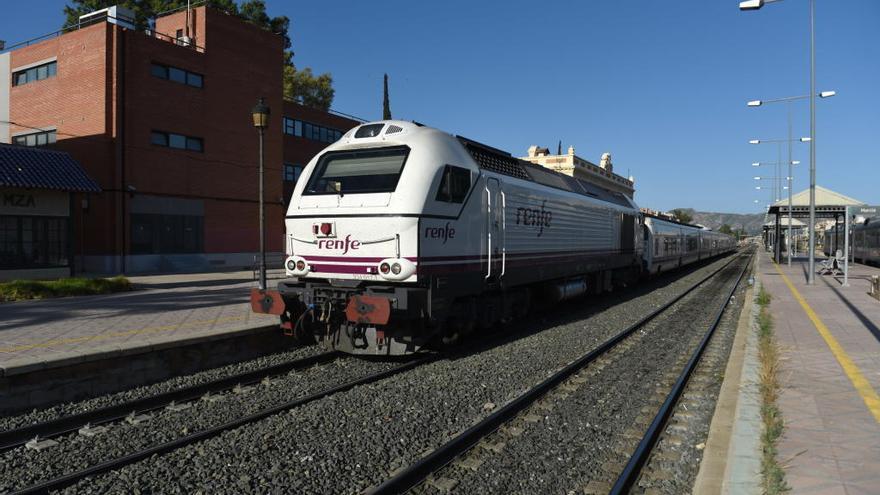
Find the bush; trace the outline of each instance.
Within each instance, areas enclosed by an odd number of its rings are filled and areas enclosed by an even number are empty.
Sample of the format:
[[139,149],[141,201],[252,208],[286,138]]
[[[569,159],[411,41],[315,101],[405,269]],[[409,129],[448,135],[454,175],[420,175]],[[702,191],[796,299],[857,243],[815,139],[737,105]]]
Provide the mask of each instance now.
[[15,280],[8,282],[0,283],[0,301],[14,301],[30,299],[38,299],[84,295],[105,294],[132,290],[130,282],[124,275],[107,279],[67,278],[49,281],[27,280]]

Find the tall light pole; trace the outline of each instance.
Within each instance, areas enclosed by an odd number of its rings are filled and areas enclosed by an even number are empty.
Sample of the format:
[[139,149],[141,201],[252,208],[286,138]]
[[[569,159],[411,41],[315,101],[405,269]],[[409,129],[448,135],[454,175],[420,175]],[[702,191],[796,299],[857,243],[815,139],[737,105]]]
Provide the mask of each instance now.
[[[815,283],[815,196],[816,171],[815,150],[815,61],[815,0],[809,0],[810,14],[810,92],[809,96],[810,102],[810,174],[809,235],[809,257],[808,282],[809,286]],[[740,10],[757,10],[767,3],[773,3],[780,0],[746,0],[739,3]]]
[[[789,150],[788,171],[787,181],[788,197],[788,204],[787,251],[787,264],[791,267],[792,248],[791,250],[792,232],[792,201],[793,189],[792,185],[793,177],[793,173],[792,166],[801,162],[791,160],[792,150],[792,143],[796,141],[801,142],[811,142],[811,138],[807,137],[796,139],[791,139],[791,120],[789,111],[789,127],[788,131],[789,135],[788,139],[764,140],[755,139],[748,142],[751,144],[758,144],[774,142],[781,143],[787,142]],[[759,106],[763,103],[760,99],[748,102],[748,106]],[[763,163],[757,162],[751,166],[761,166]],[[781,160],[777,160],[776,165],[781,165]],[[781,99],[776,101],[781,101],[786,99]]]
[[[791,247],[790,243],[792,238],[792,187],[791,178],[793,175],[791,166],[800,162],[795,163],[792,159],[792,118],[791,103],[792,101],[810,98],[810,95],[795,96],[765,100],[754,100],[747,102],[747,106],[752,107],[759,107],[764,104],[782,102],[786,103],[787,111],[788,135],[788,157],[789,169],[788,174],[789,178],[788,187],[788,216],[789,220],[788,231],[789,246],[788,247],[788,266],[791,266]],[[817,95],[821,98],[826,98],[836,96],[836,91],[822,91]]]
[[260,97],[258,102],[252,110],[253,126],[258,129],[259,139],[259,243],[260,254],[259,277],[259,289],[264,292],[267,288],[266,277],[265,227],[264,190],[264,134],[269,122],[270,109],[264,102],[264,97]]

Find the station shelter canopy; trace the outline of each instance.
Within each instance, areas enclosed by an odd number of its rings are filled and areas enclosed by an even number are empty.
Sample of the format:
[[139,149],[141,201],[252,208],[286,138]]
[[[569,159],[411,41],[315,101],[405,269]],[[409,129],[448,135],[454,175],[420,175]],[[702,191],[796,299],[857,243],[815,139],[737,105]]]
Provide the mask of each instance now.
[[[866,203],[831,190],[817,185],[815,189],[815,218],[820,219],[842,219],[848,206],[860,206]],[[792,195],[791,217],[796,218],[809,218],[809,188]],[[767,213],[774,216],[788,217],[789,209],[788,199],[785,198],[771,205]],[[797,226],[793,221],[792,226]]]

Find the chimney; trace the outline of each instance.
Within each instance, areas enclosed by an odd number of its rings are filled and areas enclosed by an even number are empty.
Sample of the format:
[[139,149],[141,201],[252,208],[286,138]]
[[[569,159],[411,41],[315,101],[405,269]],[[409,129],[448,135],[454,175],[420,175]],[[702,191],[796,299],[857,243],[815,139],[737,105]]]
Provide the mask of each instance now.
[[575,152],[575,150],[574,146],[569,146],[568,151],[568,155],[573,156],[574,156]]
[[528,157],[535,157],[537,154],[537,150],[538,146],[537,145],[533,145],[528,148]]

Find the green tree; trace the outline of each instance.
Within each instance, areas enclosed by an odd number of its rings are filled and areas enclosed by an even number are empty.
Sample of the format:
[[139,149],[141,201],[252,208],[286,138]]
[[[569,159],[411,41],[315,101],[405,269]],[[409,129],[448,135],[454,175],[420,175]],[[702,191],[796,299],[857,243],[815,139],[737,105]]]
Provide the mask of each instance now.
[[679,208],[672,210],[672,214],[676,220],[682,223],[690,223],[693,221],[693,217],[688,211],[684,209]]
[[[264,0],[247,0],[239,4],[234,0],[206,0],[205,5],[239,17],[255,25],[282,36],[284,53],[282,86],[284,98],[327,111],[330,107],[335,94],[332,84],[332,77],[328,72],[315,77],[310,68],[298,70],[293,63],[293,54],[289,35],[290,21],[286,16],[269,17]],[[158,15],[169,11],[186,7],[186,0],[72,0],[63,9],[66,18],[65,27],[75,27],[81,15],[115,5],[126,7],[134,12],[136,25],[140,28],[150,27],[150,21]]]
[[306,68],[298,71],[292,63],[284,66],[283,93],[285,99],[296,101],[306,106],[316,108],[325,111],[329,110],[336,92],[332,86],[332,77],[328,72],[317,76],[313,75],[311,68]]
[[723,233],[729,235],[733,235],[734,233],[730,225],[726,224],[724,224],[719,227],[718,232]]
[[388,74],[384,74],[383,97],[383,120],[391,120],[392,116],[390,108],[389,94],[388,87]]

